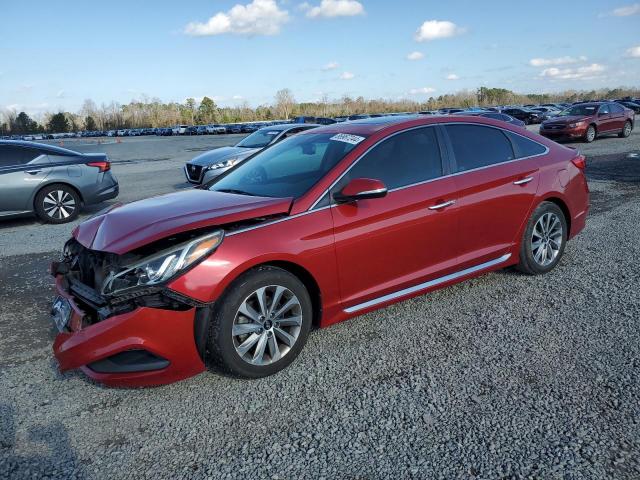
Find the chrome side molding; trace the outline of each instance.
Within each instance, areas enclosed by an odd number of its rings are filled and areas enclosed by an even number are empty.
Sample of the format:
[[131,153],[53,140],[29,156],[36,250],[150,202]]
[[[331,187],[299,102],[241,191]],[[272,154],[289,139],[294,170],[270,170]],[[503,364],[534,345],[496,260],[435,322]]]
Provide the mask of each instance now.
[[457,272],[426,282],[392,293],[343,309],[347,313],[352,313],[407,295],[462,277],[491,267],[507,261],[511,256],[510,252],[498,258]]

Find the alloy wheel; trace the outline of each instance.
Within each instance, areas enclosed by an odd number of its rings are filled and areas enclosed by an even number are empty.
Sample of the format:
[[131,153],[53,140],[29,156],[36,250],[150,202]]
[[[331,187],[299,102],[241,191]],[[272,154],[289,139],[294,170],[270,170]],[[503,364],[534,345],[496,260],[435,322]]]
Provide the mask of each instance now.
[[63,190],[55,190],[48,193],[43,200],[43,206],[44,210],[49,217],[59,220],[69,218],[75,211],[77,207],[76,202],[72,195],[68,192]]
[[246,362],[255,365],[263,366],[277,362],[289,352],[296,342],[300,334],[303,318],[302,306],[298,298],[292,291],[285,287],[277,285],[272,285],[259,288],[250,294],[241,304],[237,311],[232,328],[233,343],[237,354]]
[[631,128],[632,128],[630,123],[628,122],[627,122],[624,127],[624,129],[623,133],[625,137],[627,137],[629,136],[631,132]]
[[555,213],[551,212],[547,212],[540,217],[534,226],[531,239],[531,250],[535,261],[541,266],[545,267],[553,263],[561,250],[563,238],[563,229],[561,221]]
[[596,135],[596,133],[595,129],[591,126],[589,126],[587,132],[587,141],[590,142],[594,140]]

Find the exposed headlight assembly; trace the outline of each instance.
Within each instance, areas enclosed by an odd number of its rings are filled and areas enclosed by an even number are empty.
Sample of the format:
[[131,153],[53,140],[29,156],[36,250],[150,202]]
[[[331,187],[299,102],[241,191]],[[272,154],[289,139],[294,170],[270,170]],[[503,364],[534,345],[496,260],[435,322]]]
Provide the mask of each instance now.
[[103,295],[112,295],[119,294],[138,287],[148,287],[160,284],[168,280],[207,257],[211,253],[220,245],[224,237],[224,230],[218,230],[214,232],[171,247],[141,260],[133,264],[126,265],[121,269],[108,275],[104,282],[101,290]]

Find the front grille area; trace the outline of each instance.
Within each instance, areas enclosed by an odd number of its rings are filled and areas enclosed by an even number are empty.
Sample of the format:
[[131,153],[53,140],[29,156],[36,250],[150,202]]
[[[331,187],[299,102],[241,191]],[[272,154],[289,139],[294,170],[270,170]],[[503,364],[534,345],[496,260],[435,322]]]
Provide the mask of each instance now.
[[552,130],[561,130],[565,128],[567,126],[563,124],[547,124],[546,126],[545,124],[545,129]]
[[186,164],[186,172],[189,179],[190,180],[194,182],[200,182],[202,174],[203,168],[202,166],[194,164]]

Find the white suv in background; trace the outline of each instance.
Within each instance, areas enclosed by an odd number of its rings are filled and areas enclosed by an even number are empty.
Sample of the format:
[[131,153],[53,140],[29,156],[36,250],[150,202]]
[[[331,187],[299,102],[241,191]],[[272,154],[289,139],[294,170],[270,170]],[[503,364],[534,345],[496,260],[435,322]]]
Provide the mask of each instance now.
[[178,125],[172,128],[172,134],[175,135],[183,135],[185,134],[188,127],[188,125]]

